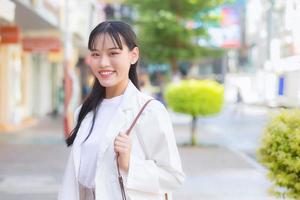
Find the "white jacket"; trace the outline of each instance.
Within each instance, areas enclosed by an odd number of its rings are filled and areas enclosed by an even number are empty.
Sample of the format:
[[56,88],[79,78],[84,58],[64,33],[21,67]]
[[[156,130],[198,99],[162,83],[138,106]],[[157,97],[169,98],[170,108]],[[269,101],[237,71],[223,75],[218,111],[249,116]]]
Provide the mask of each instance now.
[[[185,177],[183,172],[171,122],[167,111],[163,105],[158,101],[154,100],[149,103],[133,129],[130,136],[132,140],[132,146],[128,173],[122,172],[125,184],[126,195],[128,200],[164,200],[164,193],[168,193],[168,199],[172,200],[172,191],[181,185]],[[114,150],[114,138],[121,132],[125,132],[129,127],[137,114],[146,101],[152,98],[137,90],[137,89],[130,80],[118,110],[108,127],[106,134],[106,140],[103,145],[99,146],[99,150],[95,181],[95,186],[96,200],[121,200],[121,194],[118,182]],[[72,147],[63,180],[63,184],[59,193],[58,200],[79,200],[78,177],[80,158],[80,145],[88,132],[92,121],[92,114],[90,111],[85,118],[82,123]],[[77,117],[80,107],[74,112]],[[93,129],[97,129],[96,123]]]

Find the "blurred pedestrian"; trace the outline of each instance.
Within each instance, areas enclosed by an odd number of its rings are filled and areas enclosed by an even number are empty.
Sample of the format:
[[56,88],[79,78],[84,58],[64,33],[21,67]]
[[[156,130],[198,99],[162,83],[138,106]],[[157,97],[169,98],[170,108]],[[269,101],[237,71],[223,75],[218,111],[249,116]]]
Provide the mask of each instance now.
[[[63,180],[63,184],[59,194],[59,200],[93,200],[97,199],[110,200],[119,200],[123,199],[140,200],[151,199],[155,200],[172,199],[172,191],[180,185],[184,178],[171,122],[167,110],[160,102],[147,95],[140,92],[138,88],[138,79],[136,70],[139,57],[139,50],[134,32],[128,24],[118,21],[106,21],[101,23],[91,32],[88,45],[91,55],[91,61],[90,66],[95,78],[94,84],[89,96],[75,112],[76,126],[66,141],[68,146],[72,145],[71,151]],[[140,111],[142,113],[136,124],[132,123]],[[134,125],[130,135],[125,134],[130,130],[130,125]]]
[[235,114],[238,115],[243,113],[243,99],[240,88],[238,86],[237,88],[236,99],[236,103],[234,111]]

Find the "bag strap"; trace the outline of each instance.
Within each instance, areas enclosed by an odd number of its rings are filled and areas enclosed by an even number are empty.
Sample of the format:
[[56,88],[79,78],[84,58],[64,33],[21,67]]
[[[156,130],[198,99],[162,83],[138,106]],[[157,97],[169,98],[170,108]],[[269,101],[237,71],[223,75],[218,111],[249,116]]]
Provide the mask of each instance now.
[[[126,196],[124,186],[122,175],[121,176],[118,160],[118,156],[120,155],[117,155],[116,159],[118,175],[118,178],[121,190],[122,198],[124,200],[126,200]],[[131,131],[135,125],[142,113],[148,104],[153,100],[155,99],[151,99],[147,101],[143,106],[137,115],[129,128],[126,132],[127,135],[129,136],[131,132]],[[165,200],[168,200],[168,195],[169,194],[165,193]]]
[[142,113],[148,104],[153,100],[155,99],[151,99],[147,101],[143,106],[137,115],[129,128],[126,132],[126,133],[129,137],[131,131],[135,125]]

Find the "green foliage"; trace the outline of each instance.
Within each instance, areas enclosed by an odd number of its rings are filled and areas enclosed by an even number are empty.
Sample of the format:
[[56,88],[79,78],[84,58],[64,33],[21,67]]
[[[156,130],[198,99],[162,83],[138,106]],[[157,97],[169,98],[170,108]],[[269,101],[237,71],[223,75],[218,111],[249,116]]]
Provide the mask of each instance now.
[[[221,5],[226,0],[162,0],[127,0],[127,3],[136,8],[138,12],[136,23],[138,27],[138,32],[140,40],[142,54],[146,61],[153,63],[168,63],[172,65],[178,61],[194,59],[209,55],[221,55],[221,51],[211,48],[199,46],[196,41],[200,38],[208,38],[206,24],[215,23],[219,18],[219,16],[212,15],[209,11],[217,6]],[[188,28],[187,23],[192,21],[201,22],[202,26],[193,28]]]
[[262,139],[262,144],[258,151],[258,157],[261,162],[269,169],[269,178],[274,182],[274,186],[275,187],[271,188],[272,193],[277,195],[281,192],[277,188],[285,188],[287,196],[296,199],[300,199],[300,112],[299,108],[294,110],[284,110],[278,115],[273,118],[267,126]]
[[174,111],[191,115],[195,117],[198,116],[206,116],[218,113],[221,111],[223,105],[224,97],[224,90],[223,86],[216,82],[212,80],[183,80],[182,82],[170,84],[167,88],[165,94],[165,98],[167,102],[168,106],[170,106]]

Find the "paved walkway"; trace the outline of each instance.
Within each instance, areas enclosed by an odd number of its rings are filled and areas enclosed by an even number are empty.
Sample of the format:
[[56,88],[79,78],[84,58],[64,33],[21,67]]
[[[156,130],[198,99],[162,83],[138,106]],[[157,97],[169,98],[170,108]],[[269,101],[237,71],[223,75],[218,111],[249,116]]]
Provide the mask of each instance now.
[[[63,141],[62,126],[60,117],[54,120],[47,118],[40,122],[37,126],[21,131],[14,133],[0,133],[0,200],[52,200],[56,199],[57,191],[59,187],[69,150],[65,146]],[[254,161],[248,157],[245,153],[234,148],[229,148],[225,145],[218,144],[214,144],[212,137],[206,137],[202,136],[202,146],[193,148],[191,147],[179,147],[184,169],[187,176],[185,183],[179,190],[175,192],[175,200],[270,200],[275,198],[268,196],[266,191],[270,184],[265,177],[263,169]],[[188,136],[187,132],[188,130],[187,118],[184,116],[171,115],[175,125],[175,130],[177,141],[181,143],[187,142]],[[218,133],[213,133],[214,137],[217,138]]]
[[180,151],[185,172],[186,172],[187,178],[182,188],[179,189],[175,194],[176,200],[181,200],[185,199],[194,200],[269,200],[274,199],[267,194],[266,191],[270,184],[266,179],[263,173],[245,159],[238,153],[223,147],[201,147],[199,148],[181,148]]
[[[276,198],[269,196],[266,192],[271,184],[266,177],[266,169],[261,166],[255,159],[255,153],[258,146],[261,134],[266,123],[269,111],[266,108],[245,106],[236,114],[234,105],[228,105],[219,116],[200,118],[198,120],[198,137],[200,146],[195,148],[180,148],[180,151],[184,169],[187,175],[186,181],[182,188],[175,193],[175,200],[187,199],[192,200],[270,200]],[[170,112],[174,125],[177,143],[182,144],[188,143],[190,138],[189,131],[189,124],[191,120],[189,116],[177,114]]]

